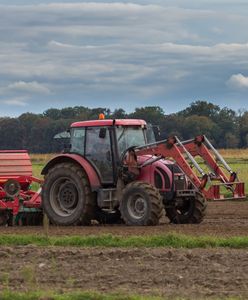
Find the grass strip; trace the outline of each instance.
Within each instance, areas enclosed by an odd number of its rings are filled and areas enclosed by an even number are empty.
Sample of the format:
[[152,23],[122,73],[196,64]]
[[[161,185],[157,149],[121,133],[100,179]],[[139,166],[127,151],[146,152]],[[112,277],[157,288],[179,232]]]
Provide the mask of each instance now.
[[125,237],[108,234],[102,235],[78,236],[48,236],[48,237],[41,235],[24,235],[10,234],[0,235],[0,245],[4,246],[22,246],[26,245],[49,246],[64,246],[87,247],[122,247],[126,248],[139,247],[161,247],[184,248],[214,248],[218,247],[237,248],[248,248],[248,236],[240,237],[227,237],[227,238],[207,236],[192,236],[173,233],[169,233],[171,234],[143,236],[131,236]]
[[77,292],[62,294],[57,294],[49,292],[48,293],[40,292],[29,292],[25,293],[9,292],[2,292],[4,293],[0,293],[0,299],[3,300],[59,300],[162,300],[162,298],[155,297],[137,296],[128,296],[117,294],[101,294],[93,292]]
[[[135,295],[110,294],[105,294],[93,292],[77,292],[62,294],[57,294],[50,292],[31,292],[23,293],[4,291],[6,292],[0,292],[0,299],[3,300],[163,300],[186,300],[192,298],[180,297],[168,297],[170,298],[164,297],[143,296]],[[238,297],[218,297],[214,298],[212,297],[208,299],[215,300],[241,300],[246,298]],[[196,298],[199,300],[204,299],[202,298]],[[203,298],[206,300],[208,298]]]

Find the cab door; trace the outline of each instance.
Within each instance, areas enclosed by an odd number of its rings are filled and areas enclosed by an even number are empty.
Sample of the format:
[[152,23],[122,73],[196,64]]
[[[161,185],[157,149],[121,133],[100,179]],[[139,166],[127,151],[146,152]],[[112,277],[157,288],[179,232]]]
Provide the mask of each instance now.
[[113,169],[112,152],[110,132],[108,127],[87,127],[86,132],[85,157],[94,165],[100,176],[102,184],[108,184],[113,183]]

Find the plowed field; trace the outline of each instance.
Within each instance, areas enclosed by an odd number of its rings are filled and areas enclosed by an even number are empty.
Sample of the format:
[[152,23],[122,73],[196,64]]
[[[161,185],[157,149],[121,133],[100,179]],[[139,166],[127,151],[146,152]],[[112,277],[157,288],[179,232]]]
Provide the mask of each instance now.
[[[79,290],[92,290],[100,292],[119,292],[123,294],[133,294],[167,296],[169,300],[178,296],[190,299],[198,299],[211,297],[240,296],[244,299],[248,299],[248,249],[199,249],[133,248],[87,248],[65,247],[40,247],[31,246],[0,247],[0,291],[7,287],[10,290],[18,291],[39,290],[52,290],[58,292],[65,292]],[[149,235],[173,232],[194,235],[211,235],[224,237],[242,235],[248,235],[248,202],[209,202],[207,217],[201,225],[171,225],[164,216],[159,226],[151,227],[128,227],[124,225],[108,226],[93,225],[89,227],[60,227],[50,226],[49,233],[53,235],[75,235],[104,234],[108,233],[125,236],[130,235]],[[43,234],[43,227],[1,227],[1,233],[8,234],[18,233],[23,234]]]
[[211,296],[242,296],[246,300],[248,296],[248,250],[212,249],[166,249],[162,248],[150,249],[143,248],[139,249],[124,249],[118,248],[112,249],[60,247],[49,247],[19,246],[17,247],[2,247],[0,251],[0,273],[3,278],[0,282],[0,290],[4,289],[8,275],[8,289],[18,291],[26,291],[31,289],[46,290],[53,290],[59,292],[66,292],[79,290],[92,290],[100,292],[118,292],[125,294],[157,295],[166,296],[170,299],[174,299],[177,295],[189,299],[199,299]]
[[[108,233],[125,236],[130,235],[141,235],[145,234],[147,235],[168,233],[171,232],[175,232],[194,235],[216,235],[225,237],[228,236],[248,235],[248,201],[238,202],[209,202],[208,205],[207,216],[201,224],[187,225],[181,225],[169,224],[168,219],[164,217],[162,218],[159,226],[149,227],[130,227],[123,225],[94,225],[87,227],[82,226],[62,227],[50,226],[49,233],[52,235],[87,235],[108,234]],[[21,233],[25,234],[29,233],[36,234],[44,232],[42,227],[33,227],[29,226],[27,227],[0,227],[1,233]]]

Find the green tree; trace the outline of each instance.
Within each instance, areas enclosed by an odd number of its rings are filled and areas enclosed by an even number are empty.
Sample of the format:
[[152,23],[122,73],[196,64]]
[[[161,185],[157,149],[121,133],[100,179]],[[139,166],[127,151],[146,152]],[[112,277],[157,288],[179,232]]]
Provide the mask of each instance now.
[[111,113],[111,118],[114,119],[125,119],[127,116],[126,111],[121,108],[117,109],[116,108],[112,114]]
[[0,134],[1,138],[0,147],[2,150],[6,149],[6,150],[10,149],[17,150],[23,149],[23,142],[22,127],[18,119],[14,118],[2,118],[0,121]]
[[224,109],[221,109],[216,120],[216,124],[218,125],[219,129],[219,133],[221,134],[221,138],[218,141],[218,147],[223,148],[236,148],[239,144],[239,137],[238,118],[236,112],[226,107],[222,108]]
[[248,111],[245,111],[242,115],[239,120],[240,137],[240,146],[243,147],[248,147]]
[[110,109],[106,108],[99,107],[97,108],[91,109],[91,110],[90,114],[89,119],[95,120],[93,119],[98,119],[100,114],[103,113],[105,116],[105,118],[109,118],[111,114],[111,113]]
[[166,115],[163,121],[160,125],[161,137],[161,139],[165,139],[171,136],[178,136],[180,139],[183,138],[183,132],[184,120],[185,118],[176,114]]
[[194,115],[189,117],[188,117],[184,120],[183,125],[183,138],[185,139],[189,139],[199,135],[206,135],[208,136],[210,140],[214,140],[215,131],[218,130],[218,129],[215,123],[209,118],[205,116],[202,116]]
[[61,114],[61,110],[53,108],[51,108],[47,110],[43,113],[44,116],[54,120],[57,120],[61,118],[62,117]]
[[213,120],[216,120],[220,111],[220,107],[219,106],[212,103],[210,103],[206,101],[196,101],[192,103],[191,104],[191,105],[184,110],[183,110],[178,114],[185,117],[192,116],[192,115],[205,116]]
[[150,123],[154,125],[159,125],[164,119],[164,113],[163,109],[158,106],[145,106],[147,107],[136,108],[134,112],[128,115],[130,116],[127,117],[139,119],[143,119],[148,123]]
[[32,128],[36,127],[37,122],[41,117],[41,115],[39,115],[32,113],[25,113],[18,117],[22,131],[22,140],[23,148],[28,150],[32,149],[32,145],[37,142],[35,138],[33,141],[31,133],[32,132]]
[[223,144],[224,148],[237,148],[239,145],[239,136],[236,135],[229,132],[227,132],[224,136],[224,142]]

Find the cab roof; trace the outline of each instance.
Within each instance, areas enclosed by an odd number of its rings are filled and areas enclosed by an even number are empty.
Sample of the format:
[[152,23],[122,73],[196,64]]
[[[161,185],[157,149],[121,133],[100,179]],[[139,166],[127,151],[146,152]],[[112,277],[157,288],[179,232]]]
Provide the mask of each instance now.
[[89,127],[108,126],[114,126],[112,125],[119,126],[145,126],[146,124],[147,123],[143,120],[137,119],[114,119],[116,120],[110,119],[106,119],[102,120],[93,120],[76,122],[72,123],[71,126],[72,128],[79,127]]

